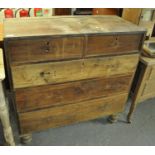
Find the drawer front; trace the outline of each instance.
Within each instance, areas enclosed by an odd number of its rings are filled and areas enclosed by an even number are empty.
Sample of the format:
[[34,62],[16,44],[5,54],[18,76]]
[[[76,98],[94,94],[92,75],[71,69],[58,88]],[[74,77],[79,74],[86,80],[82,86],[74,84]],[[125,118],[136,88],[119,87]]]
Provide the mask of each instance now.
[[34,39],[14,40],[8,42],[8,50],[10,57],[11,64],[12,63],[24,63],[33,62],[44,61],[61,59],[74,58],[79,58],[82,56],[84,39],[83,37],[63,37],[59,38],[50,38]]
[[53,106],[68,104],[85,100],[94,99],[92,98],[107,97],[113,95],[124,93],[128,93],[132,76],[132,75],[115,77],[107,78],[103,78],[88,80],[79,81],[61,84],[55,85],[50,85],[40,86],[32,88],[17,89],[15,93],[16,95],[16,106],[18,111],[21,112],[31,111],[34,110],[48,107]]
[[105,78],[114,75],[118,76],[119,75],[130,74],[134,72],[136,68],[137,62],[138,64],[139,55],[137,54],[132,54],[134,55],[115,56],[111,57],[107,57],[93,58],[76,60],[68,61],[55,62],[45,63],[35,64],[16,66],[12,66],[12,72],[14,89],[15,88],[31,87],[34,86],[44,85],[74,81],[95,78],[99,77],[103,77]]
[[40,110],[36,111],[23,113],[19,113],[20,129],[22,134],[26,133],[30,133],[34,131],[37,131],[53,127],[57,127],[69,124],[93,119],[104,116],[105,115],[109,115],[114,113],[121,112],[124,110],[124,106],[126,102],[127,98],[127,94],[121,94],[119,95],[113,96],[105,98],[101,98],[92,100],[85,101],[74,104],[67,105],[54,107]]
[[138,51],[140,47],[140,43],[142,36],[137,34],[135,35],[119,35],[99,36],[89,36],[87,39],[87,45],[86,52],[86,56],[104,55],[110,55],[110,54],[114,55],[126,53],[138,52]]

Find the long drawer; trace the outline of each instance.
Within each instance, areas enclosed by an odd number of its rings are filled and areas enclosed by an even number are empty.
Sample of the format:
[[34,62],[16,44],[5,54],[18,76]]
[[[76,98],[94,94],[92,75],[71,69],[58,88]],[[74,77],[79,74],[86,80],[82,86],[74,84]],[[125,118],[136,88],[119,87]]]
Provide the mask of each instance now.
[[142,35],[140,34],[125,34],[121,35],[96,35],[80,36],[72,37],[74,36],[54,37],[48,37],[34,38],[11,40],[7,42],[7,46],[10,59],[10,62],[14,64],[18,64],[34,62],[46,61],[67,59],[76,58],[81,58],[82,56],[86,57],[104,55],[114,55],[132,53],[137,51],[138,52],[140,45]]
[[49,128],[53,127],[57,127],[69,124],[93,119],[104,116],[104,115],[108,115],[116,113],[123,111],[125,103],[127,98],[127,94],[119,94],[121,95],[111,96],[106,98],[102,98],[86,101],[80,102],[75,104],[71,104],[67,105],[54,107],[40,110],[36,111],[23,113],[19,113],[20,129],[22,134],[40,130]]
[[131,55],[116,56],[106,57],[92,58],[86,59],[74,60],[70,61],[54,62],[45,63],[33,64],[17,66],[13,66],[11,67],[12,71],[12,75],[14,88],[32,87],[35,86],[44,85],[74,81],[86,79],[90,79],[100,77],[105,77],[103,78],[109,77],[113,75],[120,75],[129,74],[134,72],[137,64],[138,62],[139,56],[138,54],[135,54]]
[[31,111],[34,110],[48,107],[74,103],[74,102],[78,102],[91,99],[102,97],[106,97],[118,94],[124,93],[128,93],[132,77],[132,74],[128,75],[115,77],[94,79],[79,81],[53,85],[49,85],[27,88],[23,88],[16,89],[15,93],[16,99],[16,106],[18,111],[21,112]]

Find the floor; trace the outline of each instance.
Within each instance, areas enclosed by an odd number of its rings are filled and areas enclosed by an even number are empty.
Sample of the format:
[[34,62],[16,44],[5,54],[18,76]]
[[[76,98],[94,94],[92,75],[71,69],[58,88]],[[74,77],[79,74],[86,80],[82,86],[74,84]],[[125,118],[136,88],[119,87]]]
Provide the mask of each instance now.
[[[32,142],[28,145],[41,146],[39,145],[58,146],[90,146],[94,145],[99,146],[132,146],[143,145],[141,146],[150,145],[155,145],[155,99],[154,99],[143,102],[139,105],[134,115],[134,118],[132,124],[128,124],[124,121],[126,121],[126,116],[129,106],[129,101],[126,109],[125,112],[119,115],[119,118],[117,123],[111,124],[108,123],[106,117],[94,120],[76,124],[63,127],[59,128],[49,129],[45,131],[34,133]],[[17,145],[22,145],[17,138],[17,130],[14,122],[13,124],[13,129],[15,132],[16,141]],[[3,138],[1,130],[1,125],[0,128],[0,144],[2,144],[4,139]]]

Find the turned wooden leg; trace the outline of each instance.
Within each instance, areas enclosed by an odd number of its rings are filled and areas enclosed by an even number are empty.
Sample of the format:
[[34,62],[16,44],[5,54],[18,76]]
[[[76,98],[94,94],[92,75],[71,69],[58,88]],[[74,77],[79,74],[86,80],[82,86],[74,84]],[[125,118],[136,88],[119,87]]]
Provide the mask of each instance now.
[[135,101],[132,101],[131,106],[129,112],[127,116],[127,122],[130,123],[131,123],[131,118],[133,114],[134,110],[135,112],[136,105]]
[[32,140],[32,134],[23,134],[25,135],[20,135],[21,141],[23,144],[27,144],[31,142]]
[[4,97],[2,82],[1,84],[2,81],[0,81],[0,118],[2,123],[4,134],[5,139],[7,144],[10,145],[14,146],[15,144],[13,135],[12,130],[10,123],[9,114],[5,99],[5,95]]
[[110,115],[108,119],[108,120],[110,123],[114,123],[117,122],[117,114],[112,114],[114,115]]

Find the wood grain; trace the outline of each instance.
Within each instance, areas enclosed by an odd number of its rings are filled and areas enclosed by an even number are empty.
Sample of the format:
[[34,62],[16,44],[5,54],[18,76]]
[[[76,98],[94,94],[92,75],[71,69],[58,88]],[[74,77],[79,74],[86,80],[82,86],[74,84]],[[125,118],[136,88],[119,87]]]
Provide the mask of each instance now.
[[126,20],[127,20],[133,23],[138,25],[139,23],[142,11],[142,9],[140,8],[124,8],[123,11],[122,17]]
[[23,112],[30,111],[47,107],[68,104],[85,100],[89,100],[95,98],[102,97],[106,97],[118,94],[124,93],[128,93],[129,88],[130,86],[130,82],[132,77],[132,73],[131,75],[121,76],[117,77],[103,78],[89,80],[79,81],[61,84],[55,85],[48,85],[30,88],[21,89],[16,89],[15,93],[16,97],[16,103],[17,109],[19,112]]
[[154,80],[155,78],[155,65],[152,65],[151,68],[150,76],[148,78],[150,81],[151,79]]
[[113,114],[114,112],[117,113],[123,111],[124,107],[124,103],[125,103],[127,98],[127,94],[119,94],[121,95],[111,96],[106,98],[102,98],[86,101],[68,105],[60,106],[52,108],[44,109],[37,111],[30,112],[24,113],[20,113],[19,116],[20,126],[21,132],[22,134],[26,133],[30,133],[34,131],[37,131],[53,127],[57,127],[82,121],[90,120],[93,119],[107,115]]
[[155,83],[154,79],[152,80],[150,80],[146,82],[142,93],[142,96],[150,96],[154,97],[155,95]]
[[108,34],[137,33],[144,33],[146,30],[143,28],[137,26],[117,16],[111,16],[113,15],[108,16],[104,15],[99,15],[101,16],[95,15],[97,16],[55,16],[48,18],[25,18],[19,18],[21,19],[16,18],[12,18],[4,21],[4,34],[5,38],[9,39],[10,38],[16,38],[36,36],[40,36],[63,35],[80,35],[85,34],[83,35],[92,34]]
[[99,36],[89,36],[87,39],[86,56],[97,55],[104,55],[113,54],[113,55],[125,53],[131,53],[136,51],[138,52],[140,45],[140,40],[141,42],[142,35],[112,35],[104,36],[106,35],[101,35]]
[[22,40],[18,39],[16,40],[12,40],[7,43],[8,49],[8,51],[10,58],[11,63],[15,63],[19,64],[22,63],[26,63],[42,61],[58,60],[69,58],[81,58],[83,53],[84,39],[84,37],[59,37],[55,38],[51,37],[45,37],[41,38],[31,39],[30,38]]
[[109,77],[113,75],[119,75],[131,73],[134,71],[138,62],[139,56],[138,54],[134,54],[132,55],[121,56],[109,57],[104,57],[85,59],[68,61],[44,63],[39,64],[35,64],[16,66],[12,66],[12,72],[14,88],[32,87],[35,86],[52,84],[78,80],[94,78],[101,77]]

